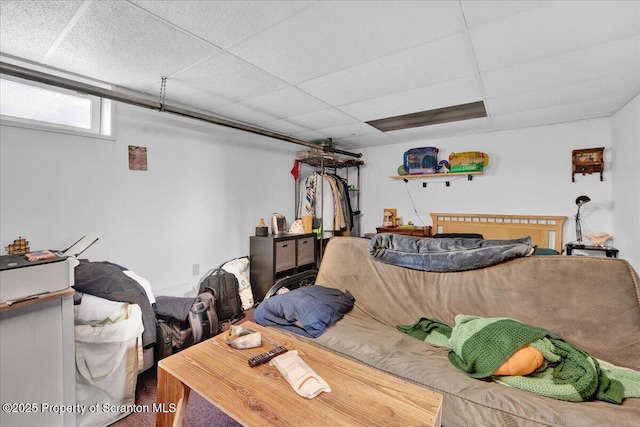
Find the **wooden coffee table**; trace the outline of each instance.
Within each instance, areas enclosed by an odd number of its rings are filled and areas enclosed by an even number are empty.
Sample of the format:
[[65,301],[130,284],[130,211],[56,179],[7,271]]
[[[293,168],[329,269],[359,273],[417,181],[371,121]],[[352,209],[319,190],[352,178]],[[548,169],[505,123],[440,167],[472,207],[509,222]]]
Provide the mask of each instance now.
[[[378,370],[337,355],[274,328],[267,328],[247,321],[243,325],[262,333],[262,347],[240,350],[232,348],[225,343],[222,334],[159,361],[158,374],[157,408],[165,408],[156,414],[156,426],[181,426],[190,391],[193,390],[244,426],[404,426],[440,426],[442,395]],[[300,357],[331,386],[332,391],[310,399],[299,396],[286,381],[275,367],[265,364],[252,368],[247,363],[248,358],[271,349],[281,344],[290,350],[298,350]]]

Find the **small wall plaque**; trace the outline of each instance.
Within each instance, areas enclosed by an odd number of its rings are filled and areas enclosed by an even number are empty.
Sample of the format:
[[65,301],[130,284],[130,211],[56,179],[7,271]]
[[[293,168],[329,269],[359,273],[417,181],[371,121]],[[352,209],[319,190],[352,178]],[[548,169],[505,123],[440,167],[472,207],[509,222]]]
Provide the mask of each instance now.
[[575,182],[575,174],[579,173],[583,175],[595,173],[600,173],[600,181],[603,181],[604,161],[603,155],[604,147],[598,147],[596,148],[591,148],[572,150],[572,182]]
[[129,165],[129,170],[136,170],[147,171],[147,147],[128,145]]

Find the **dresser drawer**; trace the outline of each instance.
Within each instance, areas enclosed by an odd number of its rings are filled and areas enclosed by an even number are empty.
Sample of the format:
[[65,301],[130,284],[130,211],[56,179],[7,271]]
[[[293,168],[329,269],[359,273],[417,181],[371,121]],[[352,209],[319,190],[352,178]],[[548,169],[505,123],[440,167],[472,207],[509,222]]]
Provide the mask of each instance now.
[[285,270],[294,268],[296,266],[295,262],[296,252],[296,242],[294,238],[290,240],[279,241],[274,243],[275,247],[275,271],[277,272]]
[[298,239],[297,244],[297,258],[298,260],[297,265],[300,266],[308,264],[315,262],[315,250],[314,246],[315,242],[315,237],[304,238]]

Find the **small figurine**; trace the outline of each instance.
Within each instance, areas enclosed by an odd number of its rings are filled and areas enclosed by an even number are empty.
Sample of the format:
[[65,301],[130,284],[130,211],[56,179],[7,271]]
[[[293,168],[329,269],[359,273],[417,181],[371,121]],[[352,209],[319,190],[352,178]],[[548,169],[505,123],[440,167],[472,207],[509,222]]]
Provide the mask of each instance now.
[[22,255],[30,252],[29,242],[25,239],[19,236],[19,238],[14,240],[13,242],[5,247],[5,249],[9,255]]

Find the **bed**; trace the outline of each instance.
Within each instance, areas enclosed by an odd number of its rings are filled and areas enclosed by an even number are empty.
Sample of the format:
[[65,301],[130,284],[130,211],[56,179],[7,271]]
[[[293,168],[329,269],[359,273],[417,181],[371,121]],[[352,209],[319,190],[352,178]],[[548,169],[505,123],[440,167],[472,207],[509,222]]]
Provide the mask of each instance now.
[[466,234],[475,233],[480,234],[486,239],[511,239],[530,236],[534,245],[540,248],[550,248],[562,254],[562,247],[563,227],[566,217],[562,216],[527,215],[491,214],[456,213],[431,213],[433,228],[433,234],[451,234],[462,233]]

